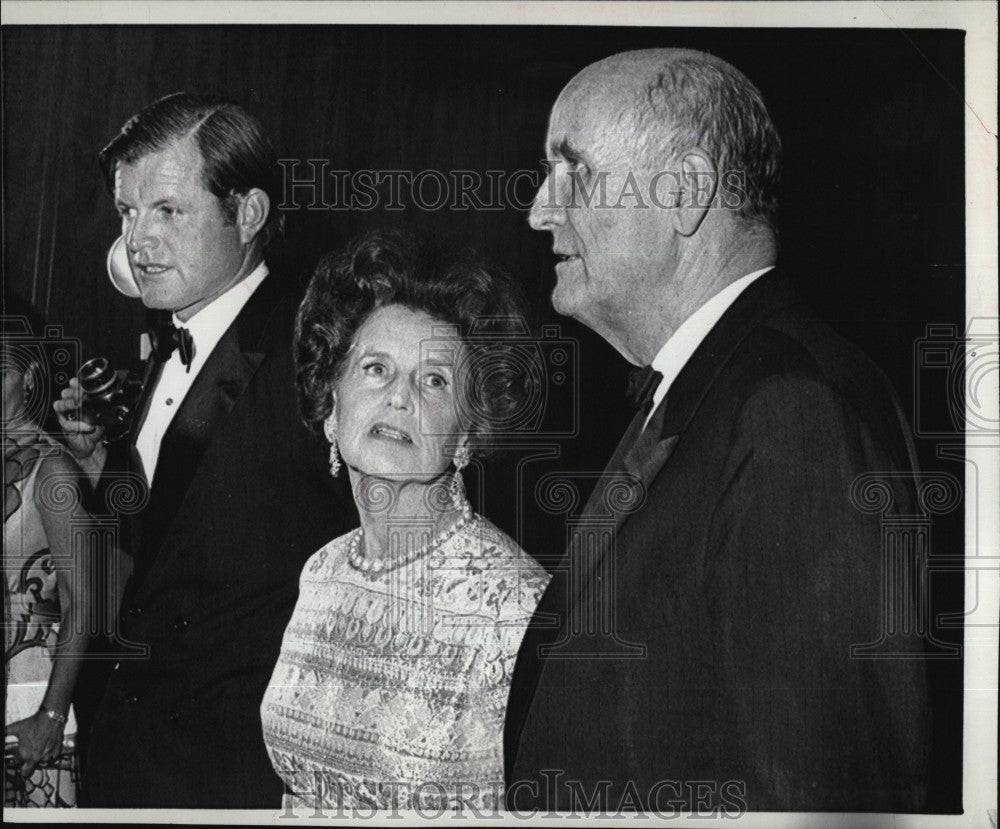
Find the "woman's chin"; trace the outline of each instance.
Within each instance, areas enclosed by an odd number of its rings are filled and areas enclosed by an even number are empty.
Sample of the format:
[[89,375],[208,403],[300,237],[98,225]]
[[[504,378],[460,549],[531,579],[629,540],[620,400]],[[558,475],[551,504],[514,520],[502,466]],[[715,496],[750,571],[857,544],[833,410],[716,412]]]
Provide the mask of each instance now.
[[427,485],[433,483],[447,470],[443,469],[415,469],[396,463],[380,463],[367,458],[355,463],[345,458],[345,463],[350,471],[360,478],[369,478],[382,480],[398,484],[405,484],[409,483]]

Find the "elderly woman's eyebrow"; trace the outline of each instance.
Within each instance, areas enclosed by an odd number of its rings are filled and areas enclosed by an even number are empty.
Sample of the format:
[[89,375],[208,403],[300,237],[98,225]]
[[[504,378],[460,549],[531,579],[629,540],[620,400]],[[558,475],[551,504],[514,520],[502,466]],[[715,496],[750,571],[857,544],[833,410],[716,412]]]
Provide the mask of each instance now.
[[367,356],[388,357],[392,356],[387,352],[374,347],[366,346],[359,349],[360,356],[369,357]]
[[371,356],[388,357],[392,356],[386,352],[368,342],[356,342],[351,343],[345,353],[345,358],[348,356],[354,356],[359,358]]

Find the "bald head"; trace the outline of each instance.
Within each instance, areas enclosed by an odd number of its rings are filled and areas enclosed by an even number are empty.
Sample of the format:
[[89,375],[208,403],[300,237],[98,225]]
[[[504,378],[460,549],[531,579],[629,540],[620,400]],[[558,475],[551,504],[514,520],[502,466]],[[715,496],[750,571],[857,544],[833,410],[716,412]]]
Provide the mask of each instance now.
[[711,297],[740,277],[775,263],[777,244],[773,224],[781,144],[757,90],[741,73],[716,57],[688,50],[666,49],[623,53],[586,67],[562,91],[552,110],[545,146],[549,170],[528,216],[531,228],[552,233],[557,281],[551,299],[556,310],[589,326],[634,363],[646,364],[679,326]]
[[617,54],[590,65],[577,74],[563,90],[556,104],[601,117],[590,121],[595,132],[603,130],[605,142],[617,142],[617,151],[627,156],[635,166],[664,170],[690,149],[700,149],[712,158],[719,176],[736,176],[730,180],[739,191],[735,214],[744,220],[774,226],[781,159],[781,142],[757,88],[737,69],[711,54],[685,49],[648,49]]

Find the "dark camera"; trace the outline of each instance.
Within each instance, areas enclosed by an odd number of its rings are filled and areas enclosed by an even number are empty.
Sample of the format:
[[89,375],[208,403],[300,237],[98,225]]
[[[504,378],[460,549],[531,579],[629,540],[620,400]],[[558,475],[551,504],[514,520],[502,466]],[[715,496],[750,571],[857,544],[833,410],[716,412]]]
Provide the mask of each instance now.
[[127,372],[112,369],[107,359],[99,357],[88,361],[79,370],[78,379],[84,394],[81,409],[82,418],[91,423],[108,427],[121,427],[127,424],[130,412],[131,396],[128,389]]

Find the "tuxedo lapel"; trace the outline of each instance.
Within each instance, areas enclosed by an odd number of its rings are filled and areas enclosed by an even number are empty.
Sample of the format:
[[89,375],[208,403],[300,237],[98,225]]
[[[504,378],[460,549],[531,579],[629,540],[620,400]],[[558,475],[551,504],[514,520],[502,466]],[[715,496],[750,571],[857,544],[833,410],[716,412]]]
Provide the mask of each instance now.
[[137,439],[148,414],[154,390],[163,371],[163,363],[150,356],[147,361],[140,394],[135,404],[126,437],[132,469],[142,474],[148,487],[150,482],[148,472],[144,467],[136,445]]
[[680,372],[669,390],[669,403],[664,415],[661,437],[682,434],[715,381],[747,335],[764,319],[784,308],[800,304],[801,300],[790,281],[776,269],[762,276],[745,289],[710,331]]
[[[617,542],[625,523],[652,505],[640,506],[635,510],[613,508],[625,501],[610,491],[620,485],[636,486],[639,481],[647,492],[665,467],[699,406],[725,365],[748,333],[762,318],[799,301],[790,284],[773,270],[752,283],[726,312],[695,352],[675,380],[644,431],[651,439],[642,442],[640,432],[645,415],[641,412],[633,419],[587,503],[584,514],[596,517],[614,518],[614,530],[608,542],[586,565],[586,572],[569,573],[573,563],[567,551],[536,611],[520,649],[511,687],[508,720],[505,730],[505,769],[509,777],[530,703],[547,661],[547,646],[567,639],[573,603],[586,602],[594,574],[607,568],[604,560],[612,551],[619,560],[628,553]],[[560,622],[554,625],[549,620],[558,615]],[[571,652],[565,657],[580,656]]]
[[274,309],[276,282],[273,278],[264,281],[254,293],[235,321],[223,335],[202,367],[162,439],[151,492],[151,501],[144,515],[142,535],[145,550],[148,556],[161,546],[197,473],[204,453],[245,390],[265,357],[267,323]]
[[645,411],[637,411],[607,464],[604,471],[592,490],[584,509],[584,515],[604,515],[606,511],[605,502],[607,490],[613,484],[618,473],[624,469],[624,459],[633,447],[638,437],[646,416]]
[[[645,416],[640,412],[634,419],[611,459],[587,506],[607,513],[607,507],[596,502],[595,497],[626,474],[633,483],[639,482],[645,494],[667,463],[682,435],[717,377],[747,334],[763,318],[782,308],[799,302],[796,293],[788,281],[775,270],[757,279],[742,293],[714,326],[678,375],[641,434],[637,435]],[[614,510],[616,536],[633,515],[641,511],[642,507],[635,510]]]
[[[163,371],[163,364],[150,356],[146,360],[143,379],[140,392],[133,407],[126,431],[120,439],[116,440],[115,444],[124,455],[119,456],[124,462],[124,469],[142,477],[146,489],[150,490],[150,481],[136,444],[139,434],[148,414],[153,393]],[[129,514],[128,519],[130,545],[134,555],[142,546],[143,523],[136,514]]]

